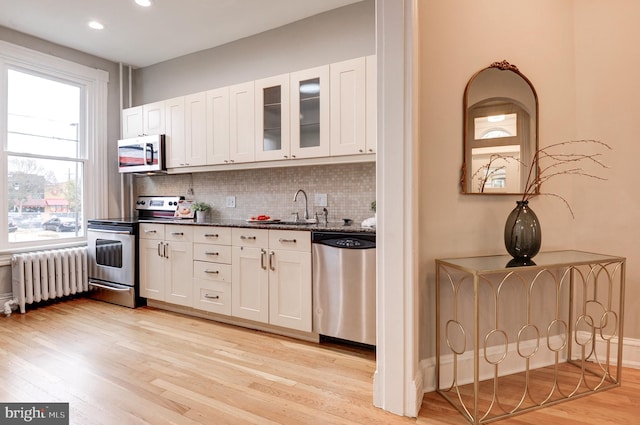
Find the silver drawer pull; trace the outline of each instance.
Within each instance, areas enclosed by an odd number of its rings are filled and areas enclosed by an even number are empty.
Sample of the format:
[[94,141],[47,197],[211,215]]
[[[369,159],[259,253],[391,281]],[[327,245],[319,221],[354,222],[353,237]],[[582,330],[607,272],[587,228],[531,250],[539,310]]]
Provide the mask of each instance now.
[[297,243],[297,240],[295,239],[289,239],[279,238],[279,242],[282,243]]
[[240,238],[242,240],[255,240],[257,239],[256,236],[247,236],[241,235]]
[[212,299],[217,300],[220,298],[218,295],[212,295],[206,294],[205,293],[204,298],[208,299]]
[[205,270],[204,272],[208,274],[219,274],[220,272],[216,270],[215,271],[209,270]]
[[146,230],[143,232],[148,233],[157,233],[157,231],[155,230]]
[[220,255],[219,252],[205,252],[205,255],[209,255],[216,256]]
[[182,236],[185,234],[182,232],[171,232],[171,235],[176,236]]
[[203,236],[207,237],[211,237],[218,238],[219,236],[219,234],[206,234]]

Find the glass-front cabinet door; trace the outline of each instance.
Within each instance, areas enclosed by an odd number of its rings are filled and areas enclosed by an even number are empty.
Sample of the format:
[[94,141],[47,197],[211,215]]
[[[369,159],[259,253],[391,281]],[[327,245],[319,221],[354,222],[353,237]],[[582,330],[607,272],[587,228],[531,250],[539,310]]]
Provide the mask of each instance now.
[[296,72],[290,74],[291,94],[291,147],[290,152],[292,158],[307,158],[329,156],[329,88],[329,65]]
[[255,81],[256,117],[255,115],[256,143],[256,160],[278,160],[290,158],[289,107],[289,73],[277,76]]

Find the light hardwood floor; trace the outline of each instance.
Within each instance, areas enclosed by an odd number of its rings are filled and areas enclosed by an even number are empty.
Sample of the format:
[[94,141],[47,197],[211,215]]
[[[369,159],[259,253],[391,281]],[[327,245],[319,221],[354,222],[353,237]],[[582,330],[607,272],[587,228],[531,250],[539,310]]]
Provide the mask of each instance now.
[[[0,400],[6,402],[70,402],[70,424],[83,425],[106,424],[293,424],[297,425],[318,424],[465,424],[465,420],[436,393],[426,394],[419,418],[399,417],[372,406],[372,378],[375,368],[375,355],[370,351],[329,344],[314,344],[145,307],[133,310],[87,299],[77,299],[31,310],[25,315],[15,314],[0,319]],[[502,425],[542,424],[640,424],[640,371],[624,369],[622,387],[498,422]]]

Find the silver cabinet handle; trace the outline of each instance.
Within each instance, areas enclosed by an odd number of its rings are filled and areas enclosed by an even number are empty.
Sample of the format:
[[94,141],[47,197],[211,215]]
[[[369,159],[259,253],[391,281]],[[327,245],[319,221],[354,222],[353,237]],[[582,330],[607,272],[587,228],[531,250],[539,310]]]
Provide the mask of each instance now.
[[282,243],[297,243],[297,240],[295,239],[289,239],[279,238],[279,242]]
[[273,271],[275,271],[275,268],[273,259],[275,255],[275,252],[273,251],[272,250],[269,254],[269,268]]
[[261,252],[260,256],[261,256],[260,260],[261,268],[265,270],[267,269],[266,265],[265,264],[266,251],[263,249],[262,248],[260,252]]
[[205,252],[205,255],[209,255],[216,256],[220,255],[219,252]]
[[153,230],[146,230],[143,232],[148,233],[157,233],[157,231],[152,229]]
[[172,232],[171,235],[176,236],[182,236],[185,234],[182,232]]
[[161,249],[160,249],[163,244],[162,242],[159,242],[157,246],[157,248],[158,256],[163,257],[163,252],[161,252]]
[[204,298],[208,299],[212,299],[217,300],[220,298],[218,295],[212,295],[206,294],[205,293]]
[[241,235],[240,238],[242,240],[255,240],[257,239],[256,236],[247,236]]
[[206,234],[203,236],[207,237],[218,238],[219,236],[219,234]]
[[217,270],[213,271],[215,270],[204,270],[205,273],[210,274],[218,274],[221,273]]
[[168,243],[164,243],[164,256],[165,258],[169,258],[168,251],[169,244]]

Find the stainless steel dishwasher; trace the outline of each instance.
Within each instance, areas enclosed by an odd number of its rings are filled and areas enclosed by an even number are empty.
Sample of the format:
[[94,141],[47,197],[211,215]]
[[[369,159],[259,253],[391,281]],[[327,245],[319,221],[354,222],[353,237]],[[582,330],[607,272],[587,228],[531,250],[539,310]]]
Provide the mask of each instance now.
[[369,345],[376,345],[376,235],[371,233],[312,232],[313,299],[313,331],[321,335]]

